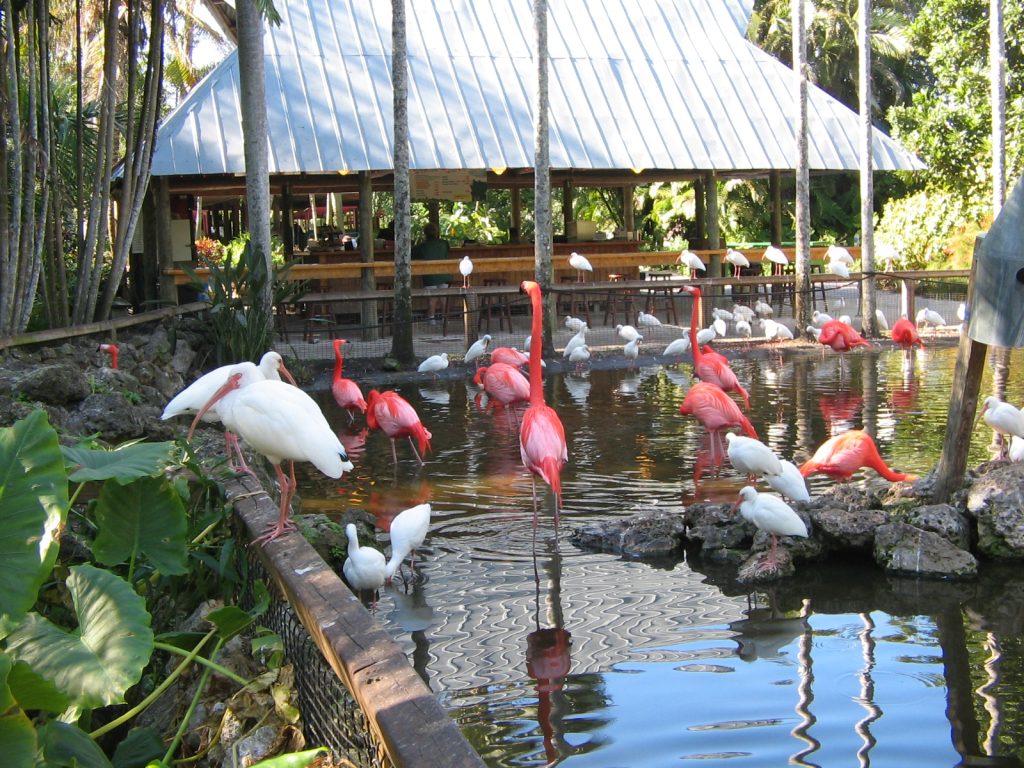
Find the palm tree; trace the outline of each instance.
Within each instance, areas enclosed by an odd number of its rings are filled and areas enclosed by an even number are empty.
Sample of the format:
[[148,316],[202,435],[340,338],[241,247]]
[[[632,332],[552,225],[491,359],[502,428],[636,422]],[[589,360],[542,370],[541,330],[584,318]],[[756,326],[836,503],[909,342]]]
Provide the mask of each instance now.
[[414,361],[411,297],[411,201],[409,175],[408,92],[408,77],[405,0],[392,0],[392,69],[394,124],[394,221],[395,241],[394,250],[395,272],[394,290],[395,294],[392,355],[405,366]]
[[861,200],[861,256],[862,272],[867,276],[863,281],[861,317],[862,315],[862,329],[866,335],[873,337],[878,335],[878,323],[875,315],[876,293],[874,275],[875,267],[873,229],[873,211],[874,195],[872,146],[873,136],[871,115],[872,111],[871,47],[870,38],[871,0],[861,0],[859,19],[859,95],[861,127],[860,178]]
[[548,87],[547,0],[533,0],[536,67],[537,82],[534,97],[535,161],[534,213],[535,227],[535,276],[545,298],[543,354],[553,354],[553,316],[550,287],[552,276],[552,229],[548,113],[549,108]]
[[795,257],[795,276],[796,284],[794,312],[799,329],[805,328],[810,323],[811,309],[807,299],[812,297],[810,278],[810,210],[808,140],[808,99],[807,66],[804,58],[807,44],[804,23],[804,0],[792,0],[792,56],[796,94],[797,114],[795,142],[796,146]]

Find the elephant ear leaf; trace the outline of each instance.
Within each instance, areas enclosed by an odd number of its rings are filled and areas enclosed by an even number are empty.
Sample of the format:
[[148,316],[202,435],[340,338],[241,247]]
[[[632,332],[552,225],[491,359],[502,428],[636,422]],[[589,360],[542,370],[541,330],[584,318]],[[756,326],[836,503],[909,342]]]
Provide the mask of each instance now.
[[170,460],[173,444],[169,442],[130,442],[111,450],[91,448],[87,443],[62,448],[63,453],[72,471],[69,479],[75,482],[82,482],[113,479],[122,484],[128,484],[140,478],[158,475],[165,469]]
[[26,662],[37,673],[54,682],[58,689],[70,697],[73,705],[86,709],[124,702],[124,692],[139,680],[154,648],[154,639],[144,599],[134,592],[128,583],[115,574],[87,565],[72,567],[66,585],[72,598],[78,629],[69,633],[35,613],[29,614],[21,625],[9,636],[7,650],[15,659]]
[[144,477],[128,485],[121,485],[115,482],[105,483],[96,504],[95,513],[99,532],[93,546],[93,554],[100,563],[113,566],[145,555],[156,570],[165,575],[179,575],[187,572],[187,514],[180,497],[167,480],[161,477]]
[[58,552],[57,533],[66,518],[68,506],[68,482],[56,432],[48,423],[45,411],[39,410],[9,427],[0,428],[0,637],[7,635],[22,619],[35,602],[39,587],[50,574]]

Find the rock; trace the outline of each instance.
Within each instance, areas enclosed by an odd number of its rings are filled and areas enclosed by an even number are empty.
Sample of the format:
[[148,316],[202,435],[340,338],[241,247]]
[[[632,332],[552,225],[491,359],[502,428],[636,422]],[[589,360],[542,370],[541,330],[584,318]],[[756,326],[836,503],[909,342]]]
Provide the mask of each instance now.
[[891,484],[883,478],[877,476],[858,481],[833,484],[821,494],[805,505],[808,509],[839,508],[850,510],[861,509],[876,509],[883,506],[883,496],[889,492]]
[[183,376],[188,373],[196,357],[196,353],[190,344],[185,340],[179,338],[176,343],[173,356],[171,360],[171,368],[178,374]]
[[25,397],[44,403],[56,405],[67,405],[81,402],[90,394],[89,383],[81,367],[68,362],[59,362],[53,364],[36,366],[21,377],[16,386]]
[[834,550],[847,549],[863,549],[871,546],[878,528],[889,521],[888,512],[878,509],[844,509],[833,507],[810,510],[810,515],[816,534],[827,547]]
[[741,566],[737,574],[737,580],[744,584],[761,583],[775,580],[791,576],[795,571],[792,553],[786,547],[779,547],[776,559],[777,567],[771,570],[766,570],[762,567],[768,556],[768,551],[755,552]]
[[1021,510],[1024,506],[1024,464],[1016,463],[993,464],[990,470],[976,479],[968,491],[966,501],[967,512],[976,519],[978,535],[977,549],[981,554],[995,559],[1018,558],[1024,557],[1024,519],[1021,515]]
[[969,522],[965,514],[961,513],[949,504],[936,504],[912,508],[905,516],[903,521],[919,529],[936,533],[949,541],[960,549],[969,550],[971,534]]
[[627,518],[596,523],[575,529],[569,539],[580,548],[614,553],[637,559],[655,559],[675,556],[680,552],[684,540],[685,526],[681,516],[658,510],[634,515]]
[[900,522],[880,526],[874,539],[874,554],[876,562],[889,572],[919,576],[957,579],[972,578],[977,575],[977,561],[970,553],[957,547],[940,534]]
[[689,506],[684,512],[683,521],[686,527],[686,541],[700,545],[705,554],[742,548],[748,545],[757,529],[738,515],[733,513],[731,504],[698,503]]
[[115,393],[89,395],[78,410],[68,418],[65,427],[72,435],[85,436],[98,433],[105,442],[114,444],[142,436],[146,430],[146,419],[142,408],[129,402],[125,396],[119,392]]

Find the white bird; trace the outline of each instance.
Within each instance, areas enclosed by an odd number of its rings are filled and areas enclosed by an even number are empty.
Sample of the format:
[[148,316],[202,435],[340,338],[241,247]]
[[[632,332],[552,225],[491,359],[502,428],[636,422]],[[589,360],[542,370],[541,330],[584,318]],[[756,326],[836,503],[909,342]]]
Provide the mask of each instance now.
[[673,357],[680,357],[690,349],[690,340],[688,334],[671,342],[667,345],[663,352],[664,356]]
[[752,335],[752,328],[750,323],[745,320],[741,319],[736,321],[735,326],[736,335],[745,339],[750,339]]
[[961,323],[966,320],[967,312],[967,306],[965,302],[960,302],[957,308],[956,312],[957,316]]
[[734,314],[727,310],[719,308],[713,308],[712,313],[713,317],[717,319],[721,319],[724,321],[734,321]]
[[792,330],[787,326],[770,318],[760,319],[760,325],[764,332],[766,340],[792,340],[794,337]]
[[717,337],[725,337],[727,334],[727,325],[725,320],[717,316],[713,321],[711,326]]
[[697,344],[702,347],[712,342],[719,335],[714,327],[709,327],[698,331],[697,336]]
[[697,254],[689,250],[683,250],[676,261],[688,267],[691,271],[691,278],[695,271],[706,271],[706,267]]
[[839,261],[829,261],[826,266],[829,273],[844,278],[849,278],[850,274],[848,266],[844,263]]
[[812,322],[816,327],[821,328],[824,324],[833,320],[832,316],[826,313],[814,310],[812,314]]
[[876,263],[881,263],[886,271],[893,271],[895,264],[899,259],[899,255],[896,249],[890,244],[876,241],[875,246]]
[[735,468],[740,472],[747,475],[748,482],[754,482],[757,477],[764,475],[777,475],[782,474],[783,470],[780,460],[770,448],[759,440],[729,432],[726,436],[728,457]]
[[431,373],[436,380],[438,372],[449,367],[448,353],[438,353],[427,358],[419,364],[417,371],[421,373]]
[[571,316],[566,315],[564,323],[566,328],[574,332],[577,332],[586,325],[584,320]]
[[1024,439],[1021,438],[1014,435],[1011,439],[1008,455],[1009,461],[1017,463],[1024,461]]
[[568,357],[569,362],[574,363],[578,371],[591,359],[591,354],[588,346],[585,344],[574,348]]
[[662,325],[661,321],[654,315],[642,311],[638,313],[637,326],[658,326]]
[[844,314],[839,316],[838,320],[843,323],[852,327],[852,319],[849,314]]
[[376,605],[376,592],[384,585],[386,577],[386,563],[384,555],[373,547],[359,545],[356,526],[352,523],[346,525],[346,533],[348,540],[347,557],[343,566],[343,574],[350,587],[359,595],[364,591],[369,590],[373,593],[373,604]]
[[819,340],[821,333],[821,328],[816,327],[812,325],[808,325],[805,330],[809,334],[813,336],[815,340]]
[[586,339],[585,337],[588,327],[584,324],[576,334],[568,340],[563,351],[563,356],[568,358],[575,349],[586,344]]
[[[161,416],[162,421],[180,415],[193,415],[203,408],[217,390],[223,386],[235,365],[247,365],[239,364],[222,366],[201,376],[174,397],[166,406]],[[261,379],[280,380],[282,373],[287,380],[296,386],[295,380],[285,366],[281,355],[275,351],[268,351],[262,357],[258,366],[248,363],[254,369],[253,380]],[[249,472],[236,437],[230,430],[224,432],[228,457],[232,467],[241,471]],[[209,423],[221,421],[216,408],[211,408],[204,414],[203,421]],[[236,456],[239,464],[233,464]]]
[[638,330],[633,325],[616,325],[615,329],[620,338],[627,342],[632,341],[641,336]]
[[752,323],[756,316],[756,311],[745,305],[736,304],[733,308],[732,312],[733,318],[746,320],[748,323]]
[[[984,410],[981,417],[992,430],[1003,435],[1024,439],[1024,413],[1009,403],[1003,402],[993,396],[989,396],[984,401]],[[1009,441],[1004,439],[1001,455],[1006,455]]]
[[638,357],[639,353],[639,348],[644,337],[638,335],[636,338],[626,343],[623,350],[625,356],[631,367]]
[[806,537],[808,533],[805,523],[793,509],[780,498],[769,494],[760,494],[751,486],[746,486],[739,491],[740,500],[737,505],[742,516],[757,527],[771,536],[771,552],[760,568],[770,572],[778,569],[777,552],[777,538],[781,535],[786,535]]
[[468,255],[464,255],[458,265],[460,274],[464,277],[463,289],[468,288],[468,277],[473,273],[474,266],[472,261]]
[[314,400],[299,388],[279,381],[256,378],[251,365],[243,363],[232,370],[223,386],[215,392],[194,418],[189,434],[189,440],[202,417],[215,403],[223,425],[243,439],[256,451],[266,457],[273,465],[281,492],[278,522],[253,543],[270,541],[295,528],[289,519],[289,505],[295,491],[294,483],[288,477],[294,477],[294,466],[286,476],[280,465],[284,461],[309,461],[330,478],[337,479],[345,472],[354,469],[343,446]]
[[774,313],[773,307],[768,303],[759,298],[755,304],[754,310],[757,315],[763,317],[771,317]]
[[875,315],[878,326],[880,330],[889,330],[889,325],[886,316],[880,308],[875,308]]
[[586,257],[576,252],[572,252],[569,257],[569,265],[578,272],[578,282],[584,282],[584,272],[593,272],[593,267]]
[[773,245],[769,245],[764,251],[763,258],[773,264],[772,273],[781,273],[784,268],[789,265],[789,258],[781,249]]
[[916,318],[916,324],[919,326],[923,325],[942,326],[946,324],[944,319],[940,314],[926,307],[918,311]]
[[525,336],[524,345],[524,350],[527,354],[530,350],[532,342],[532,335]]
[[804,503],[809,502],[811,498],[804,479],[799,470],[792,462],[784,459],[779,459],[783,470],[781,474],[773,475],[765,475],[764,480],[772,489],[794,502]]
[[846,248],[834,244],[829,246],[826,251],[826,259],[830,262],[843,264],[847,266],[854,266],[855,260]]
[[725,258],[727,262],[733,265],[734,269],[734,276],[738,275],[740,268],[750,267],[750,261],[741,253],[731,248],[727,250]]
[[464,362],[468,364],[472,363],[482,356],[486,351],[491,340],[490,334],[484,334],[468,348],[465,354]]
[[410,569],[415,573],[415,550],[423,544],[430,525],[432,510],[431,503],[422,503],[404,510],[394,517],[390,526],[391,556],[386,565],[385,580],[390,583],[396,571],[399,571],[406,556],[410,556]]

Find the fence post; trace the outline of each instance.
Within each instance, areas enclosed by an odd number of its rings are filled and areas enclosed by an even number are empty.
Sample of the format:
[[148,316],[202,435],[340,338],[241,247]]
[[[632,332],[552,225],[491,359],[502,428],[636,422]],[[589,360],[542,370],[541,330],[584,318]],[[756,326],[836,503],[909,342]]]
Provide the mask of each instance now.
[[913,322],[915,321],[916,312],[915,299],[917,281],[914,279],[902,278],[901,289],[901,299],[902,313]]

